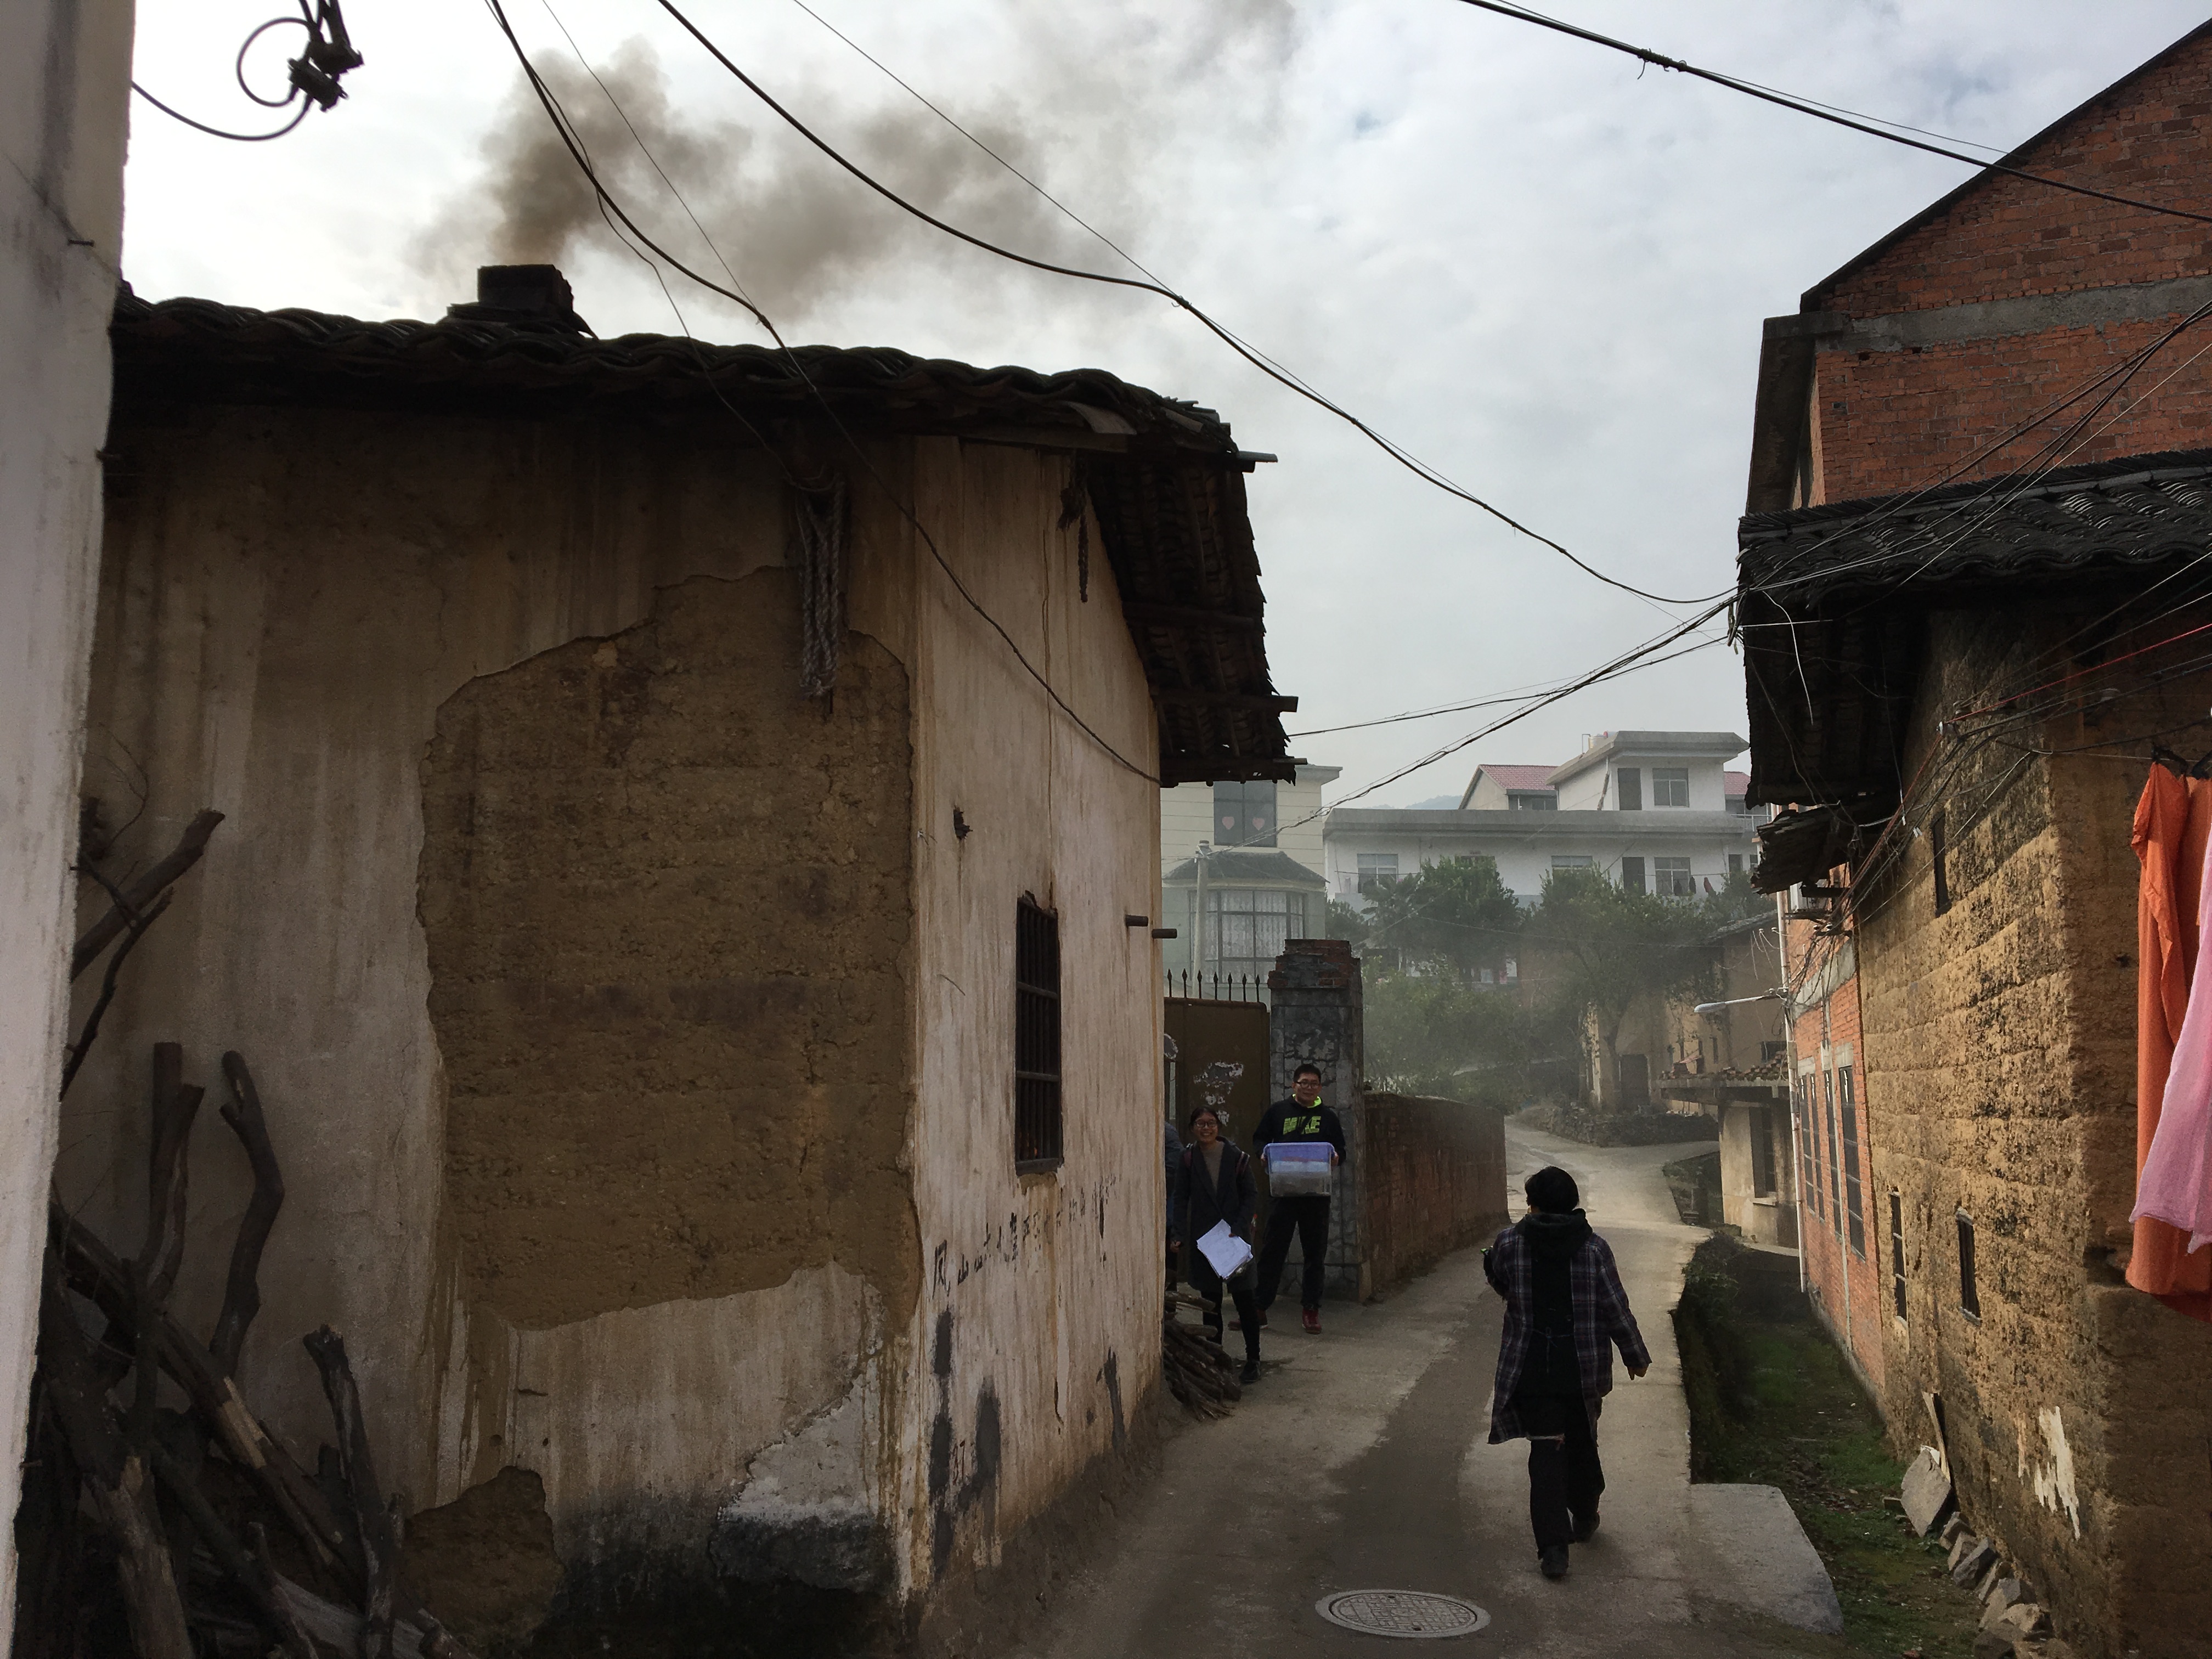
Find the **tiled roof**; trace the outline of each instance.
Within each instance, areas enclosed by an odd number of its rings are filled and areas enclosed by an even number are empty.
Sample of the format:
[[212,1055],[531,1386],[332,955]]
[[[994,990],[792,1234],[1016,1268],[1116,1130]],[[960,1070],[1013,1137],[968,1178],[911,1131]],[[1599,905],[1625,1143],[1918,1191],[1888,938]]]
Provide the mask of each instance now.
[[1913,495],[1910,493],[1744,517],[1739,529],[1740,587],[1755,589],[1792,609],[1852,592],[1884,592],[2072,572],[2096,566],[2144,565],[2200,552],[2212,531],[2212,449],[2132,457],[2058,470],[2045,475],[2018,474]]
[[[1904,724],[1918,693],[1927,616],[1932,605],[2017,605],[2045,590],[2037,602],[2063,606],[2069,585],[2143,576],[2200,557],[2212,540],[2212,448],[2138,455],[2040,473],[2029,471],[1938,489],[1745,517],[1740,523],[1738,610],[1753,744],[1752,804],[1838,807],[1860,826],[1876,824],[1895,810],[1903,782],[1898,759],[1913,742]],[[1783,860],[1771,879],[1796,863]]]
[[1750,775],[1747,772],[1730,770],[1723,770],[1724,794],[1729,797],[1740,796],[1745,793],[1750,782]]
[[[1328,884],[1323,877],[1279,850],[1249,848],[1218,849],[1209,856],[1208,882],[1323,890]],[[1195,858],[1184,860],[1162,877],[1164,887],[1194,886],[1197,879]]]
[[839,431],[943,434],[1067,452],[1095,514],[1127,625],[1155,695],[1164,783],[1294,775],[1281,715],[1265,651],[1264,602],[1242,475],[1252,467],[1218,414],[1086,368],[1046,375],[1020,368],[981,368],[882,348],[798,347],[793,352],[646,334],[600,340],[550,325],[466,319],[371,322],[301,310],[262,312],[191,298],[149,303],[124,291],[112,320],[117,421],[162,424],[166,411],[194,405],[308,406],[463,413],[506,418],[593,417],[627,422],[689,421],[738,411],[777,439],[811,429],[818,453],[834,450]]
[[262,312],[191,297],[148,302],[125,292],[118,301],[111,332],[135,383],[158,378],[165,368],[205,377],[211,369],[227,390],[297,393],[305,380],[327,402],[332,382],[350,382],[365,401],[402,386],[469,393],[576,392],[590,402],[714,403],[719,398],[814,410],[816,391],[842,414],[848,406],[871,425],[941,431],[1005,422],[1139,441],[1114,447],[1169,447],[1226,457],[1235,453],[1228,427],[1213,410],[1168,398],[1096,368],[1047,374],[1017,367],[983,368],[885,348],[795,347],[788,357],[775,348],[644,334],[600,339],[556,326],[459,319],[369,321],[299,309]]

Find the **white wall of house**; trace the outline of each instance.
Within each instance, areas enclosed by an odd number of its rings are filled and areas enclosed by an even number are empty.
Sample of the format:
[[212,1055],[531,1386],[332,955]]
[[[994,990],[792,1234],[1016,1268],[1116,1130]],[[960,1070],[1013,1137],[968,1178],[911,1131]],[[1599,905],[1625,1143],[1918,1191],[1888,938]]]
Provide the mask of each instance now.
[[[12,0],[0,13],[0,207],[6,217],[5,251],[0,253],[0,779],[5,781],[9,832],[0,838],[0,1505],[12,1516],[17,1504],[45,1230],[45,1194],[55,1143],[58,1074],[66,1002],[63,963],[73,901],[70,882],[84,701],[100,547],[100,451],[112,382],[105,326],[118,287],[133,9],[130,0]],[[0,1632],[13,1627],[13,1533],[0,1538]]]
[[1660,859],[1685,859],[1700,895],[1708,878],[1717,890],[1731,872],[1730,858],[1747,870],[1755,854],[1754,820],[1747,815],[1717,811],[1624,812],[1587,811],[1400,811],[1345,808],[1330,814],[1327,840],[1329,896],[1346,903],[1360,903],[1361,854],[1395,860],[1395,872],[1402,876],[1455,858],[1485,855],[1496,862],[1502,881],[1521,898],[1533,902],[1558,859],[1585,859],[1618,883],[1625,856],[1644,859],[1647,890],[1652,891]]
[[[1278,784],[1279,831],[1274,846],[1319,876],[1326,872],[1323,804],[1323,788],[1340,775],[1341,768],[1301,763],[1296,781]],[[1191,782],[1161,791],[1160,850],[1162,875],[1194,855],[1201,840],[1220,846],[1224,839],[1213,823],[1213,785]]]
[[[1598,734],[1583,753],[1565,763],[1552,774],[1559,810],[1625,810],[1659,811],[1725,811],[1724,765],[1746,749],[1745,740],[1734,733],[1625,731]],[[1680,805],[1661,805],[1663,796],[1656,784],[1655,772],[1686,772],[1689,799]],[[1624,796],[1622,772],[1632,772],[1635,782]]]

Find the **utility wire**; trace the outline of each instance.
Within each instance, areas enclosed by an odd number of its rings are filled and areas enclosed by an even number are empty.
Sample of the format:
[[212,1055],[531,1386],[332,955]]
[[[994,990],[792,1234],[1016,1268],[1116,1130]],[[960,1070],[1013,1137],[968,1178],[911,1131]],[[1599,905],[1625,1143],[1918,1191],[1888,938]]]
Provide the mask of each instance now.
[[698,284],[744,307],[765,329],[788,364],[867,474],[919,536],[960,598],[998,635],[1019,665],[1070,720],[1121,767],[1158,787],[1159,778],[1125,756],[1085,720],[1030,660],[1007,631],[970,592],[918,516],[878,471],[763,308],[734,288],[718,283],[676,258],[641,228],[603,183],[554,98],[520,42],[500,0],[484,0],[563,144],[602,204],[641,243],[670,266]]
[[1605,574],[1557,541],[1533,529],[1463,487],[1245,343],[1176,290],[1157,280],[1113,275],[1058,264],[1012,250],[938,218],[882,183],[823,139],[744,70],[671,0],[657,0],[663,9],[735,78],[817,149],[860,183],[906,213],[944,234],[995,256],[1043,272],[1158,295],[1183,309],[1243,359],[1276,382],[1346,422],[1417,477],[1562,556],[1595,580],[1656,604],[1684,605],[1705,604],[1722,595],[1675,597],[1658,595]]
[[2212,215],[2147,202],[1981,158],[1877,126],[1823,106],[1723,74],[1498,0],[1459,0],[1462,3],[1626,53],[1651,65],[1699,78],[1757,99],[1844,127],[1985,170],[2085,197],[2158,214],[2212,224]]

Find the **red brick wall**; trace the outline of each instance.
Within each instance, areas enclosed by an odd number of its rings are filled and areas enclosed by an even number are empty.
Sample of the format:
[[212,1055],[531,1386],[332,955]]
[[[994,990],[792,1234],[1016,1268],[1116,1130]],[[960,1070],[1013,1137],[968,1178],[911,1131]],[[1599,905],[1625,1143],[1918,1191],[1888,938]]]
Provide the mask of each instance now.
[[1370,1093],[1365,1097],[1358,1153],[1365,1273],[1364,1294],[1379,1294],[1406,1280],[1454,1249],[1487,1239],[1508,1223],[1503,1117],[1490,1108],[1440,1099]]
[[[2172,328],[2177,315],[1884,350],[1839,349],[1832,338],[1817,353],[1814,395],[1820,500],[1833,501],[1921,486],[1944,477],[1991,441]],[[1859,319],[2212,273],[2212,228],[2016,180],[1999,178],[1983,184],[1865,264],[1808,294],[1807,307]],[[2212,208],[2212,38],[2182,46],[2166,63],[2117,89],[2021,160],[2027,170],[2198,212]],[[2212,334],[2210,321],[2168,344],[2090,424],[2112,423],[2067,454],[2069,462],[2205,445],[2212,428],[2212,354],[2196,357]],[[2060,425],[2049,422],[1960,472],[1962,479],[2028,466]],[[2085,413],[2086,401],[2057,422]]]
[[[1884,1328],[1889,1319],[1887,1195],[1873,1183],[1875,1116],[1870,1107],[1856,979],[1847,978],[1794,1023],[1790,1074],[1818,1116],[1817,1143],[1799,1125],[1800,1237],[1808,1295],[1840,1344],[1847,1347],[1879,1398],[1884,1378]],[[1863,1249],[1853,1249],[1848,1226],[1848,1195],[1840,1144],[1841,1105],[1827,1109],[1835,1071],[1844,1064],[1850,1066],[1857,1111]],[[1793,921],[1790,941],[1792,978],[1798,979],[1814,943],[1811,924]],[[1809,1077],[1799,1071],[1806,1060],[1814,1066]]]

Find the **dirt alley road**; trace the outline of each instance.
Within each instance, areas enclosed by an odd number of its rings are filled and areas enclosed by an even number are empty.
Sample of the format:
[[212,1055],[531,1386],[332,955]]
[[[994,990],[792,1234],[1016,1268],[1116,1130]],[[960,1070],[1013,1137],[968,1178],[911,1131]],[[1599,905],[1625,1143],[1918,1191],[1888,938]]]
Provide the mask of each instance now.
[[1686,1409],[1671,1320],[1685,1263],[1705,1232],[1680,1224],[1659,1168],[1711,1145],[1597,1148],[1508,1126],[1508,1156],[1515,1213],[1527,1173],[1554,1162],[1576,1174],[1592,1224],[1610,1240],[1655,1364],[1640,1382],[1619,1370],[1600,1427],[1608,1486],[1599,1538],[1575,1549],[1572,1573],[1556,1583],[1539,1575],[1526,1515],[1526,1443],[1486,1444],[1488,1397],[1498,1340],[1501,1304],[1482,1279],[1479,1249],[1462,1250],[1382,1304],[1327,1304],[1322,1338],[1300,1334],[1294,1304],[1266,1334],[1263,1378],[1230,1419],[1206,1425],[1178,1415],[1157,1480],[1124,1513],[1118,1533],[1018,1644],[984,1650],[1012,1659],[1247,1659],[1374,1654],[1386,1638],[1334,1627],[1313,1611],[1323,1593],[1361,1587],[1427,1590],[1471,1600],[1492,1615],[1487,1630],[1439,1645],[1519,1656],[1840,1655],[1841,1641],[1792,1629],[1732,1603],[1729,1553],[1708,1544],[1690,1511]]

